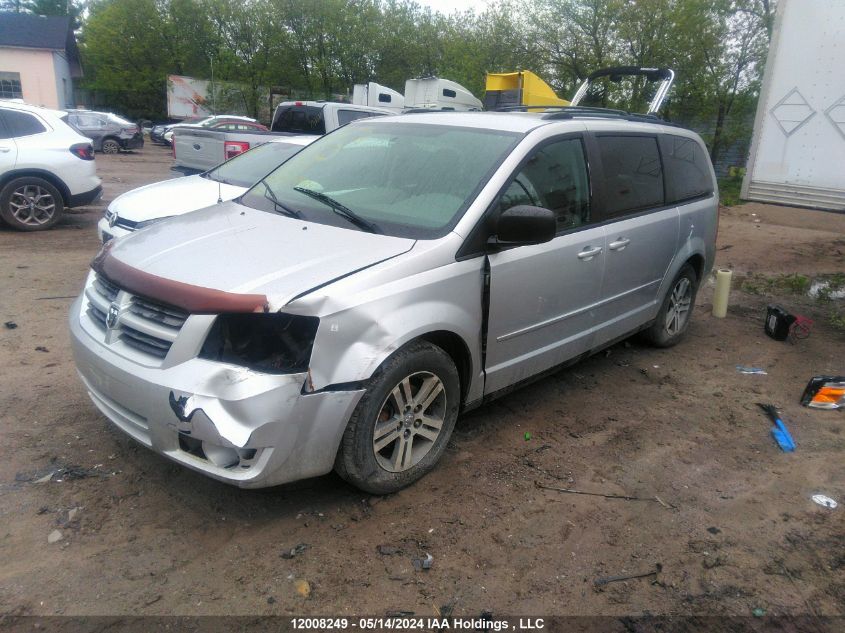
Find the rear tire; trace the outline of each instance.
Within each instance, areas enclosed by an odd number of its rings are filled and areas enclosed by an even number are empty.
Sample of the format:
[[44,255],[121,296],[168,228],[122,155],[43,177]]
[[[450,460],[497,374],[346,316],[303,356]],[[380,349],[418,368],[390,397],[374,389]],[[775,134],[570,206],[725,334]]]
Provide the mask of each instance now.
[[694,307],[698,284],[696,272],[690,264],[685,264],[681,269],[669,287],[656,318],[645,334],[645,338],[655,346],[664,348],[673,346],[682,340],[688,329]]
[[425,342],[417,342],[399,350],[386,360],[370,380],[366,391],[349,420],[335,463],[335,469],[343,479],[363,490],[377,495],[396,492],[421,478],[433,468],[444,452],[457,418],[461,391],[458,373],[450,357],[440,348]]
[[118,141],[112,138],[108,138],[103,140],[101,150],[103,154],[116,154],[120,152],[121,147]]
[[63,199],[59,191],[49,182],[42,178],[36,177],[20,177],[12,180],[5,185],[0,192],[0,217],[8,225],[16,230],[27,231],[45,230],[56,224],[62,216],[64,209]]

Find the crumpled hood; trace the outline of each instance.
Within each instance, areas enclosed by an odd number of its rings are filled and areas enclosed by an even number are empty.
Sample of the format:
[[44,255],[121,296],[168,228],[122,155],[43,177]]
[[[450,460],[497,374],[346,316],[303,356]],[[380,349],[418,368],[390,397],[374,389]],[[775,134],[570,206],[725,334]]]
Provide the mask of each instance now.
[[[137,270],[151,280],[149,289],[139,290],[136,282],[134,291],[178,305],[178,289],[193,286],[238,295],[266,295],[270,310],[277,310],[295,297],[336,279],[409,251],[414,246],[415,240],[372,234],[357,230],[313,223],[253,209],[233,202],[229,202],[170,219],[115,241],[105,257],[115,261],[112,270],[125,270],[137,278]],[[156,289],[170,285],[169,296],[156,296]]]
[[178,215],[217,204],[219,197],[224,201],[230,200],[244,193],[247,188],[224,184],[198,175],[180,177],[148,185],[132,190],[117,197],[108,206],[109,211],[118,213],[119,217],[134,222],[141,222],[152,219]]

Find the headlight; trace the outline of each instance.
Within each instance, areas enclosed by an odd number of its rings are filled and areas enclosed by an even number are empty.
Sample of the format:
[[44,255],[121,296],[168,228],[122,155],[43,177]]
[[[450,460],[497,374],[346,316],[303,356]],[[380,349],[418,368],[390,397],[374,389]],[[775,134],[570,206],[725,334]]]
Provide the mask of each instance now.
[[802,396],[801,404],[808,407],[822,409],[836,409],[845,408],[845,376],[816,376],[810,380]]
[[319,318],[278,313],[268,314],[226,314],[218,316],[202,347],[199,357],[244,366],[254,370],[272,374],[299,373],[307,370],[319,322]]
[[164,216],[166,217],[156,218],[140,222],[135,225],[135,230],[139,230],[167,219],[173,216]]

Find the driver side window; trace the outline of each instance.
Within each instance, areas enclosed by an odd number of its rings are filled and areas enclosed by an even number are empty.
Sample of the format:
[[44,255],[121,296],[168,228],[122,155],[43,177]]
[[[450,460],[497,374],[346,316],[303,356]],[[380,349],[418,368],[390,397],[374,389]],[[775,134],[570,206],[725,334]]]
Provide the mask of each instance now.
[[500,211],[519,205],[527,205],[543,207],[551,210],[555,213],[558,233],[590,223],[590,194],[584,149],[580,139],[574,138],[554,142],[543,146],[535,152],[522,168],[500,199]]

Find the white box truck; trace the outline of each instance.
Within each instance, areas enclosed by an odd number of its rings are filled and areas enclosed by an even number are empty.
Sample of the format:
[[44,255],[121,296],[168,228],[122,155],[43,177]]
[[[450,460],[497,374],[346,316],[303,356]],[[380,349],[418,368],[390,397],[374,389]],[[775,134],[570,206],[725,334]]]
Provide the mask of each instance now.
[[779,0],[774,28],[756,115],[749,160],[741,192],[742,199],[845,212],[845,0]]

